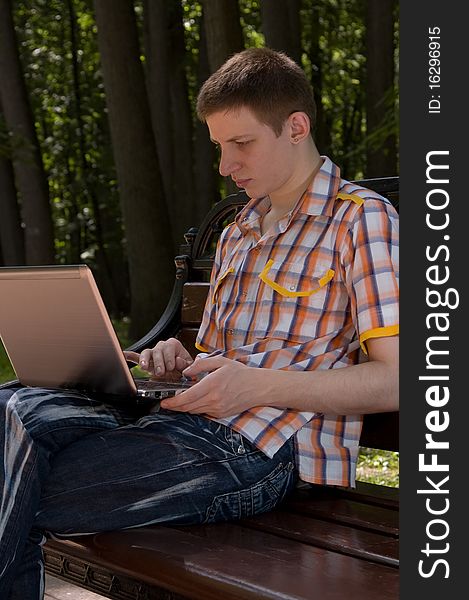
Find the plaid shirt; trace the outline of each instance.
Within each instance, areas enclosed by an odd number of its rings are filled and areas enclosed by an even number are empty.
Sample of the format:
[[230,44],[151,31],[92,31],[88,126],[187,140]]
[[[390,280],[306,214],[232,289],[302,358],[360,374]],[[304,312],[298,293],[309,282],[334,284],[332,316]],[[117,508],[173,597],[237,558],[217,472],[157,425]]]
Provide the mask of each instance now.
[[[325,156],[323,165],[293,210],[262,237],[259,223],[271,206],[268,198],[251,200],[221,235],[217,248],[211,278],[210,290],[196,344],[200,351],[237,360],[251,367],[291,370],[337,369],[359,362],[360,344],[366,353],[365,341],[370,338],[397,335],[398,329],[398,216],[389,201],[376,193],[341,179],[339,168]],[[355,485],[355,471],[362,420],[361,416],[340,416],[268,407],[256,407],[236,415],[216,420],[239,432],[270,457],[292,436],[296,436],[297,461],[300,478],[313,483],[347,486]]]

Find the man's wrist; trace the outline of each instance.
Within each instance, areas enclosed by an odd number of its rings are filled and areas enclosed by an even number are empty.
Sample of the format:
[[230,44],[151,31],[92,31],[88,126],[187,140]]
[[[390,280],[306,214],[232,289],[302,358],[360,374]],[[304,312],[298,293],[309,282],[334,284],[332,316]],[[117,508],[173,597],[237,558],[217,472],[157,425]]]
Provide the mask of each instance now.
[[251,367],[253,374],[252,380],[253,384],[251,388],[254,392],[258,406],[264,406],[282,409],[286,408],[287,391],[285,389],[285,380],[283,371],[272,369]]

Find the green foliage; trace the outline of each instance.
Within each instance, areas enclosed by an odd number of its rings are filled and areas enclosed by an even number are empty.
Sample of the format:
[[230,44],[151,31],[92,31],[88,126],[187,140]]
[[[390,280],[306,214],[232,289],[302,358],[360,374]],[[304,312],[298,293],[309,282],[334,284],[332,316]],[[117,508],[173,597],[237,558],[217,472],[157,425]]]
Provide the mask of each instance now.
[[124,349],[130,346],[132,342],[131,341],[129,335],[130,320],[126,316],[122,319],[112,319],[112,324],[120,343],[121,347]]
[[304,50],[303,57],[303,67],[310,76],[328,136],[318,140],[320,151],[330,155],[339,163],[349,179],[362,177],[365,171],[366,155],[364,149],[350,156],[350,148],[360,143],[366,132],[364,93],[365,88],[366,63],[364,42],[365,34],[363,7],[361,2],[346,2],[342,0],[327,0],[318,3],[313,0],[308,0],[303,3],[302,16],[303,31],[302,42]]
[[240,20],[243,31],[245,44],[246,47],[263,47],[265,44],[265,40],[264,35],[261,30],[260,3],[258,0],[240,0]]
[[0,383],[5,382],[11,380],[15,378],[15,374],[13,369],[4,349],[2,342],[0,340]]
[[399,487],[399,452],[382,451],[366,448],[361,448],[358,461],[357,470],[357,479],[365,482],[394,487]]

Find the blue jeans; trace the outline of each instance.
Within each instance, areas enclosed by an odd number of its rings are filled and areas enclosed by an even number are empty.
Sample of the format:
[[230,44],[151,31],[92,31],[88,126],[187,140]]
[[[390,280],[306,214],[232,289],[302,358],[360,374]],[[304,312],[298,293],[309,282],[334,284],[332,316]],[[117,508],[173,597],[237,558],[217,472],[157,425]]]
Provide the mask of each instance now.
[[129,404],[118,407],[76,392],[63,392],[33,388],[0,391],[0,451],[5,459],[0,462],[0,478],[3,490],[0,505],[0,599],[5,600],[40,600],[43,596],[43,566],[41,545],[45,542],[45,531],[66,536],[129,528],[158,523],[191,524],[237,519],[270,510],[280,502],[295,485],[297,478],[294,462],[294,445],[291,439],[270,459],[240,435],[229,428],[201,416],[164,410],[143,415]]

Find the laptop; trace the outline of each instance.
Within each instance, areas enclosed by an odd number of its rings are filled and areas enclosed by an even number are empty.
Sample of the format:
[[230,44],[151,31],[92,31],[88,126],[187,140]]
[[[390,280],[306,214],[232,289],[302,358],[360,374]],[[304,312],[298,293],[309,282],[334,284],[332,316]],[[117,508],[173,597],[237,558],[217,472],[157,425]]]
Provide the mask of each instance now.
[[169,396],[173,396],[178,391],[189,387],[194,383],[183,378],[179,381],[170,381],[133,378],[90,268],[85,265],[66,265],[68,266],[0,267],[0,337],[20,383],[25,386],[42,387],[56,389],[71,389],[105,395],[109,401],[124,401],[134,400],[136,404],[147,405]]

